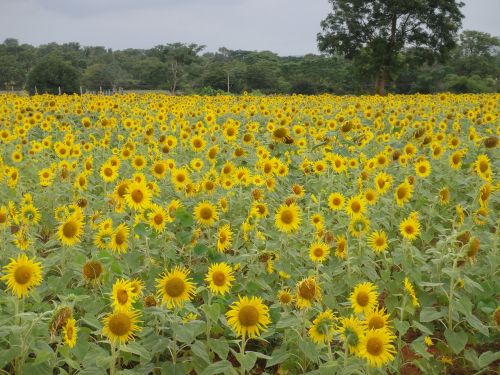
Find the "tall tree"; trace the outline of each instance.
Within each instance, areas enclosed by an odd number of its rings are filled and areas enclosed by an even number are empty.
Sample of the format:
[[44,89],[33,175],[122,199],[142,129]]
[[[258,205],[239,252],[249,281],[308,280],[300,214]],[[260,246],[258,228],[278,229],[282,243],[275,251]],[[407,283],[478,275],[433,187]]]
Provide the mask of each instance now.
[[319,49],[323,52],[340,54],[352,59],[363,60],[363,64],[369,63],[372,73],[376,78],[376,93],[384,94],[387,80],[394,77],[399,65],[398,55],[408,46],[421,51],[422,62],[445,57],[448,51],[454,47],[456,34],[461,26],[463,15],[460,10],[464,3],[454,0],[329,0],[332,6],[332,12],[321,23],[323,32],[317,35]]

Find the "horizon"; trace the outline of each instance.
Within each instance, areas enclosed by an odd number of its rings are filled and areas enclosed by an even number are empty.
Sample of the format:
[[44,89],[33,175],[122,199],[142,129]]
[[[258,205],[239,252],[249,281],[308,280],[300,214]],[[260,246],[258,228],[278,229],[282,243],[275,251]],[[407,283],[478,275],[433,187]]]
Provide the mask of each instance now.
[[[233,50],[256,51],[270,51],[282,57],[298,57],[310,54],[319,55],[315,35],[321,31],[320,22],[332,10],[328,0],[316,0],[306,3],[299,0],[276,0],[271,3],[265,0],[243,1],[216,0],[209,3],[198,0],[161,2],[157,0],[146,0],[139,3],[132,0],[109,0],[104,3],[97,0],[90,0],[82,4],[74,1],[52,0],[3,0],[0,5],[0,40],[11,38],[18,40],[20,44],[29,44],[35,46],[50,44],[78,43],[82,47],[102,47],[116,51],[131,49],[151,49],[158,45],[178,42],[188,44],[192,43],[206,46],[202,53],[215,53],[221,46]],[[495,15],[500,13],[500,2],[493,0],[467,0],[462,10],[465,16],[461,30],[477,30],[499,37],[500,29]],[[21,16],[24,22],[18,21]]]

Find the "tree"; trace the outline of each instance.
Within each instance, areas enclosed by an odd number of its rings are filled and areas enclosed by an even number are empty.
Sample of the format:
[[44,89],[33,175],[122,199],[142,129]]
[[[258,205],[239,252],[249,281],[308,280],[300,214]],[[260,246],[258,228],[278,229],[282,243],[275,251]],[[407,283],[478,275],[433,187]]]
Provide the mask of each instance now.
[[494,54],[495,48],[500,47],[500,38],[493,36],[488,33],[478,31],[470,30],[465,30],[460,36],[460,48],[462,53],[466,56],[490,56]]
[[70,64],[66,62],[58,55],[48,55],[43,59],[33,68],[28,77],[28,85],[30,92],[34,92],[36,86],[39,91],[55,94],[59,93],[59,87],[62,93],[76,93],[79,89],[80,74],[78,70]]
[[444,58],[449,50],[455,46],[455,36],[460,27],[463,16],[460,9],[464,4],[455,0],[329,0],[334,10],[321,23],[323,33],[318,33],[317,38],[320,51],[335,54],[340,54],[354,60],[369,63],[371,72],[376,78],[376,93],[385,94],[385,86],[388,79],[394,78],[400,65],[399,55],[405,48],[411,47],[420,51],[421,63],[425,61],[432,61],[436,58]]

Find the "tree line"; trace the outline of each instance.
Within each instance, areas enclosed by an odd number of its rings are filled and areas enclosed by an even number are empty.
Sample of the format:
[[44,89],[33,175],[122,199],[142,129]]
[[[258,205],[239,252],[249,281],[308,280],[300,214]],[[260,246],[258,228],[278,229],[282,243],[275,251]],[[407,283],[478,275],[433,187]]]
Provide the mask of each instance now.
[[[195,44],[171,43],[157,46],[150,49],[136,49],[114,50],[98,46],[82,46],[78,43],[50,43],[36,47],[29,44],[20,44],[16,39],[8,38],[0,46],[0,90],[25,90],[30,92],[71,93],[125,90],[166,90],[174,94],[214,94],[220,92],[241,93],[246,92],[296,94],[316,94],[323,93],[346,94],[368,94],[376,91],[380,72],[369,68],[367,61],[373,61],[374,57],[359,55],[355,58],[333,51],[329,54],[310,54],[303,56],[281,56],[269,51],[250,51],[221,48],[216,52],[204,52],[206,47]],[[417,48],[407,47],[400,49],[393,55],[398,67],[384,76],[387,91],[392,93],[475,92],[498,92],[500,88],[500,38],[479,31],[464,31],[459,37],[455,47],[449,51],[449,59],[422,62]]]

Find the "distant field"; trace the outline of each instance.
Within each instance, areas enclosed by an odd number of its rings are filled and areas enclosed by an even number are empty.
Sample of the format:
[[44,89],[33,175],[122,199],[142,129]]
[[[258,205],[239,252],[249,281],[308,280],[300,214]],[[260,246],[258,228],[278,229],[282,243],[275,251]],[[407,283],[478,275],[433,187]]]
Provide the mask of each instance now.
[[384,96],[171,96],[156,92],[107,96],[0,95],[0,304],[0,366],[4,373],[29,374],[341,374],[417,374],[496,373],[499,368],[500,294],[498,140],[500,129],[500,94]]

